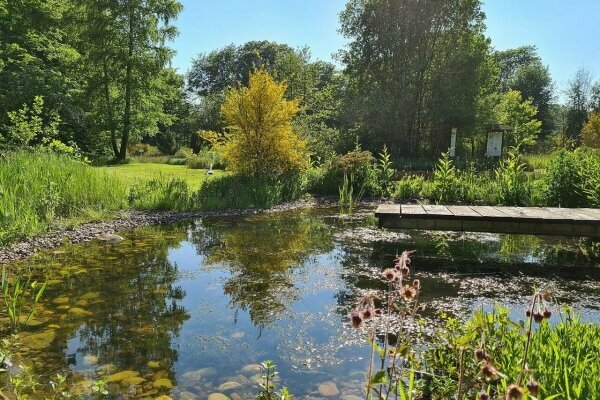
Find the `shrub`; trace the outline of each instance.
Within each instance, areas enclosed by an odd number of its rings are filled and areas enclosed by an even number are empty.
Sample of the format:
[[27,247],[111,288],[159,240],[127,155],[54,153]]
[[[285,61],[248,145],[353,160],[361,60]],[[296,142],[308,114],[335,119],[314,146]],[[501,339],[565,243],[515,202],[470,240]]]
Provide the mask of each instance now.
[[425,180],[423,176],[415,175],[405,175],[401,180],[396,182],[393,197],[399,200],[403,200],[416,199],[420,196]]
[[227,95],[221,111],[232,132],[228,141],[224,146],[224,155],[229,167],[234,173],[259,178],[276,178],[283,175],[295,174],[306,169],[308,162],[306,151],[306,144],[292,129],[292,121],[298,110],[298,100],[289,101],[285,99],[286,85],[277,83],[265,70],[257,70],[250,75],[248,86],[230,91]]
[[525,172],[525,164],[521,162],[520,157],[517,152],[509,152],[507,159],[501,160],[500,164],[495,171],[495,175],[498,183],[498,196],[497,203],[501,205],[520,206],[526,206],[531,204],[532,190],[531,181]]
[[186,159],[194,155],[193,151],[191,148],[187,147],[182,147],[178,149],[173,158]]
[[131,144],[128,148],[128,153],[133,156],[153,157],[157,157],[163,155],[157,147],[148,144],[142,143]]
[[130,188],[129,199],[129,204],[134,208],[140,210],[162,210],[185,211],[191,209],[192,204],[190,199],[191,195],[187,184],[183,179],[175,178],[168,180],[160,178],[155,178],[145,182],[134,185]]
[[564,207],[596,207],[600,206],[600,153],[591,149],[581,148],[571,152],[563,150],[559,152],[555,158],[550,162],[547,173],[546,180],[547,188],[545,192],[545,199],[548,205]]
[[208,169],[212,168],[217,169],[225,169],[225,163],[223,158],[219,152],[215,150],[205,148],[201,150],[198,154],[188,157],[186,161],[188,168],[195,169]]
[[439,159],[434,173],[433,184],[433,195],[437,203],[451,202],[456,200],[456,193],[459,183],[457,176],[456,168],[454,167],[453,162],[449,157],[449,153],[442,153],[442,157]]
[[73,159],[65,155],[56,154],[43,150],[22,151],[0,154],[0,245],[23,237],[43,233],[59,218],[91,219],[101,214],[118,210],[126,205],[126,190],[120,182],[84,163]]
[[204,181],[194,200],[196,207],[205,210],[232,209],[259,208],[267,208],[281,203],[299,198],[302,192],[302,177],[298,174],[271,179],[264,179],[234,175],[225,175]]

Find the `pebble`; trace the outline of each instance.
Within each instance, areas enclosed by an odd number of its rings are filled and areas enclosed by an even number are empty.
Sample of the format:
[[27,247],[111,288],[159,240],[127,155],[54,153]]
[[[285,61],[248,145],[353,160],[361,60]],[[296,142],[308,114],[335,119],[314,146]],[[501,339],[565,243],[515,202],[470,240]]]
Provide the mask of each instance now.
[[217,389],[220,391],[228,391],[233,390],[242,386],[240,383],[233,381],[229,381],[219,385]]
[[338,396],[340,392],[335,383],[336,382],[329,381],[325,382],[324,382],[319,385],[318,390],[319,394],[324,397],[333,397]]
[[221,393],[213,393],[208,396],[208,400],[229,400],[228,397]]
[[241,369],[241,371],[242,373],[250,376],[257,374],[261,372],[261,366],[257,364],[250,364],[245,366]]
[[98,357],[88,354],[83,357],[83,361],[84,365],[89,366],[98,364]]

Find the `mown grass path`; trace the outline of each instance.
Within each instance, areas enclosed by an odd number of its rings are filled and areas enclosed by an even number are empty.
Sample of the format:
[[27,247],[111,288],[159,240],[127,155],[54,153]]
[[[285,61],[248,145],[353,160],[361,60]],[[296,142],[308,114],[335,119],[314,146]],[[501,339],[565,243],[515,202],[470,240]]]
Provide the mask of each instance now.
[[[183,165],[156,164],[154,163],[133,163],[121,165],[97,167],[97,169],[107,172],[110,175],[120,180],[128,186],[155,178],[163,178],[165,179],[178,178],[186,181],[191,190],[198,190],[201,184],[207,177],[205,169],[190,169]],[[220,170],[214,170],[214,174],[209,177],[214,177],[226,173]]]

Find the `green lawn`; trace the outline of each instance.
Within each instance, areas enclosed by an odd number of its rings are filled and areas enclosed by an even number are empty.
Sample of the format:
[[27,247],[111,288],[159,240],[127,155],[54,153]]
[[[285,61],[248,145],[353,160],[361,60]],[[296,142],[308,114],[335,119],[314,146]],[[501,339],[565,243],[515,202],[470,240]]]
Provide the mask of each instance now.
[[[185,180],[188,184],[191,190],[195,190],[199,189],[201,182],[207,178],[205,169],[191,169],[184,165],[155,164],[149,163],[134,163],[121,165],[98,167],[97,169],[105,171],[109,174],[122,181],[129,186],[144,180],[149,180],[156,177],[163,177],[167,179],[172,178],[179,178]],[[224,172],[216,169],[211,177],[222,175]]]

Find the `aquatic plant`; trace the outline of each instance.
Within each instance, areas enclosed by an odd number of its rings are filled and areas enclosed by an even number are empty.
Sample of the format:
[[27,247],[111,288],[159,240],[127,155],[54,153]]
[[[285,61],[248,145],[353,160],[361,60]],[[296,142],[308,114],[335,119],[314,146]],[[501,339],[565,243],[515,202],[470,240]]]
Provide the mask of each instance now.
[[18,331],[21,325],[27,325],[35,313],[36,306],[44,292],[47,285],[46,283],[41,284],[36,281],[32,281],[32,275],[30,272],[23,275],[17,272],[16,276],[9,276],[6,266],[2,266],[1,287],[6,312],[8,316],[10,325],[10,329],[14,332]]
[[261,390],[256,397],[257,400],[291,400],[293,396],[285,386],[280,389],[277,389],[276,382],[276,378],[278,374],[275,364],[271,360],[266,360],[261,363],[262,375],[262,381],[260,384]]

